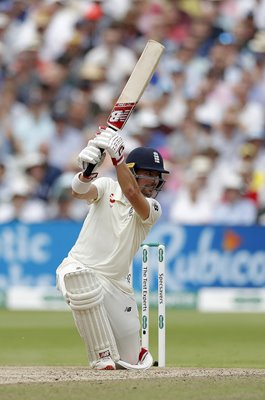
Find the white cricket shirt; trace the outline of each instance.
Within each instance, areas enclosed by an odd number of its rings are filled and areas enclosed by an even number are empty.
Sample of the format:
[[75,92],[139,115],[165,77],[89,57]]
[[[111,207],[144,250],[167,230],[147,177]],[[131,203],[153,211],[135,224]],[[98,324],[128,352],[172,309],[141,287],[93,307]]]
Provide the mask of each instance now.
[[99,275],[110,280],[122,290],[130,292],[130,287],[125,280],[128,274],[130,265],[136,253],[152,227],[161,215],[161,206],[155,199],[147,198],[147,200],[150,204],[150,213],[148,218],[143,221],[133,208],[122,192],[118,182],[106,177],[101,177],[92,183],[98,188],[98,198],[91,206],[88,214],[84,222],[78,238],[75,244],[69,253],[69,258],[77,261],[86,266],[95,270]]

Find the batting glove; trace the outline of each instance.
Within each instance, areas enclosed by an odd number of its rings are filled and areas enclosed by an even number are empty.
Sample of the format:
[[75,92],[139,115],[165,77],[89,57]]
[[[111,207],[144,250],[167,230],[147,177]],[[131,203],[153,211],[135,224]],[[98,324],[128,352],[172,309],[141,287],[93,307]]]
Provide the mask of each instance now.
[[114,131],[113,129],[106,127],[100,127],[99,129],[99,133],[95,136],[94,143],[99,147],[97,148],[105,149],[109,154],[112,160],[113,165],[117,166],[117,165],[121,164],[124,160],[124,154],[123,156],[124,148],[124,143],[122,138],[119,134],[119,133]]
[[90,164],[96,165],[97,169],[102,163],[105,157],[105,153],[102,154],[99,147],[94,142],[94,140],[90,140],[87,147],[86,147],[79,153],[78,158],[78,164],[81,169],[85,170],[88,166]]

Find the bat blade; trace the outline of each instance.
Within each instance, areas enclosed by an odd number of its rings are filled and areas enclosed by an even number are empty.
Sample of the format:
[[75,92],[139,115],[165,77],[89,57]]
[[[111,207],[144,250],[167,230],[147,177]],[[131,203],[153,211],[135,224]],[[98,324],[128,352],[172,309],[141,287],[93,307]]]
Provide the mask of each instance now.
[[[160,43],[153,40],[149,40],[146,45],[129,78],[109,116],[107,122],[108,126],[116,130],[123,128],[132,112],[136,106],[152,77],[161,57],[165,47]],[[96,166],[90,163],[87,168],[83,173],[84,176],[88,177]]]
[[153,40],[149,40],[146,45],[125,86],[109,116],[107,123],[111,127],[115,129],[122,129],[126,123],[130,115],[136,106],[152,77],[164,50],[164,46],[160,43]]

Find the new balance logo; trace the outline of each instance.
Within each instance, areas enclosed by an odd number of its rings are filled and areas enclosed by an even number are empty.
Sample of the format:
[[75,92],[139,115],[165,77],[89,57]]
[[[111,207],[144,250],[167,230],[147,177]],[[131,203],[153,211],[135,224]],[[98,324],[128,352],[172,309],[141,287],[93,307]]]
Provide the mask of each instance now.
[[116,122],[120,121],[122,122],[126,121],[130,112],[130,110],[124,110],[126,111],[120,110],[116,111],[113,111],[109,119],[110,122]]
[[153,202],[153,206],[155,211],[159,211],[159,207],[157,203]]
[[124,311],[127,312],[131,312],[132,308],[133,307],[128,306],[130,307],[126,307]]
[[104,351],[99,353],[99,358],[101,358],[110,357],[111,355],[109,350]]

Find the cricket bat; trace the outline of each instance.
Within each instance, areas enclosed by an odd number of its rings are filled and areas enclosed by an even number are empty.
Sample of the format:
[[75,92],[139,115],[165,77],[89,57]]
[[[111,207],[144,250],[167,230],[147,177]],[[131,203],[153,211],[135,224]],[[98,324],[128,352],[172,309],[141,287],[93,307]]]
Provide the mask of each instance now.
[[[149,40],[146,45],[129,78],[109,116],[107,122],[108,126],[115,130],[121,130],[125,125],[129,117],[139,101],[143,93],[150,81],[157,66],[165,47],[160,43],[154,40]],[[95,167],[95,164],[89,164],[87,168],[83,173],[84,176],[89,176]]]

